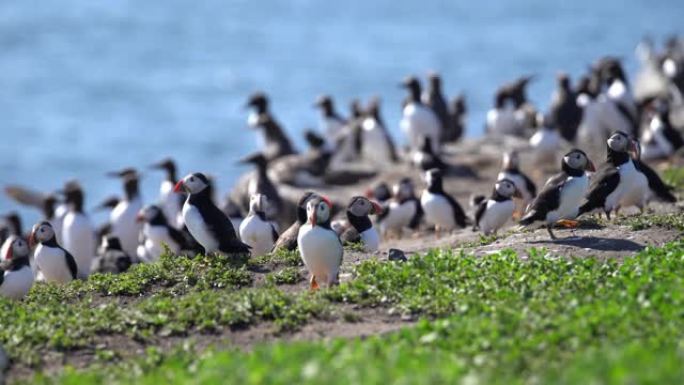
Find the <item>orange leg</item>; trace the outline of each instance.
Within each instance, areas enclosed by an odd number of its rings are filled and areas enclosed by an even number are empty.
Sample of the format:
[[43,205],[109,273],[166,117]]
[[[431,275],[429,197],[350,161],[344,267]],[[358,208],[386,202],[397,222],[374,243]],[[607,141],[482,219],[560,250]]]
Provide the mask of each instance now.
[[319,286],[314,275],[312,275],[310,279],[310,289],[311,291],[315,291],[319,289]]
[[566,228],[577,228],[579,225],[579,221],[566,219],[563,219],[556,222],[559,225]]

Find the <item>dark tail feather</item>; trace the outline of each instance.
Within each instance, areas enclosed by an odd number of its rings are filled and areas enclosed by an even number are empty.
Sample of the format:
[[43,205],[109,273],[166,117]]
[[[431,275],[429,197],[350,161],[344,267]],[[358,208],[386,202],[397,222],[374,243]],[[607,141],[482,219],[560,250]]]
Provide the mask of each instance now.
[[541,215],[536,211],[531,211],[519,221],[519,224],[523,226],[528,226],[537,221],[541,221],[545,218],[541,218]]
[[662,200],[671,203],[675,203],[677,202],[677,198],[671,193],[671,191],[663,189],[657,192],[657,196]]

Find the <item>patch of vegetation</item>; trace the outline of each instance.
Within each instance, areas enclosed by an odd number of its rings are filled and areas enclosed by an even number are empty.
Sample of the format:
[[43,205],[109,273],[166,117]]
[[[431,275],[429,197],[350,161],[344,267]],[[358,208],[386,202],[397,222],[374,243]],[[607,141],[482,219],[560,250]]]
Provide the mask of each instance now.
[[493,234],[489,235],[479,234],[479,238],[478,240],[460,243],[458,246],[462,248],[471,248],[485,246],[493,243],[510,235],[508,232],[503,234]]
[[345,241],[344,246],[345,251],[356,252],[364,252],[364,246],[362,242],[346,242]]
[[528,259],[522,260],[511,250],[479,258],[463,253],[433,251],[402,264],[386,263],[370,260],[358,266],[355,280],[321,293],[320,300],[387,307],[399,312],[446,318],[435,322],[425,318],[415,326],[393,334],[362,339],[262,344],[248,352],[232,350],[202,354],[176,353],[167,356],[153,355],[153,360],[140,359],[115,366],[34,379],[38,384],[71,384],[75,383],[116,384],[132,383],[147,384],[218,383],[227,381],[248,384],[272,384],[425,383],[566,384],[683,383],[681,355],[684,334],[684,242],[680,240],[658,248],[650,247],[622,262],[584,258],[567,259],[554,257],[538,250],[531,250]]
[[666,214],[660,214],[640,215],[623,218],[619,223],[629,226],[631,230],[638,231],[656,227],[672,230],[684,231],[684,216],[680,213],[668,213]]
[[299,268],[295,267],[287,267],[283,269],[273,273],[267,274],[267,280],[271,283],[276,285],[287,284],[291,285],[299,282],[303,279],[299,272]]
[[673,186],[676,190],[680,190],[684,189],[684,167],[670,167],[663,172],[663,179],[668,185]]
[[299,253],[297,250],[291,251],[279,250],[270,254],[252,258],[249,262],[249,266],[252,268],[259,268],[265,266],[275,267],[278,266],[290,266],[292,267],[303,266],[303,262]]

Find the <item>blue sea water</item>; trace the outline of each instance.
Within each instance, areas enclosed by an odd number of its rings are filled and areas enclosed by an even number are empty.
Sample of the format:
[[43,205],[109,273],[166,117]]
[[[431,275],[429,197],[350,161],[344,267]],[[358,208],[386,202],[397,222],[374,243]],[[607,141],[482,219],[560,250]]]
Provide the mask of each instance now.
[[[79,178],[87,190],[89,207],[108,195],[121,192],[119,182],[106,178],[103,173],[126,166],[142,167],[167,155],[178,159],[182,172],[200,170],[216,175],[220,191],[227,192],[243,170],[235,160],[257,149],[254,132],[246,127],[245,98],[257,88],[271,95],[274,113],[301,148],[301,131],[318,125],[318,115],[311,105],[320,93],[332,94],[345,114],[350,99],[381,95],[384,115],[396,139],[401,140],[398,127],[402,91],[396,84],[409,73],[424,76],[430,69],[442,72],[448,96],[464,91],[469,107],[468,136],[480,135],[495,87],[522,74],[538,75],[529,91],[531,99],[541,107],[547,106],[558,69],[576,76],[601,54],[621,55],[632,73],[635,69],[634,46],[647,33],[658,41],[672,33],[682,33],[684,3],[678,0],[649,1],[602,0],[551,1],[545,0],[499,1],[332,1],[298,0],[230,1],[220,0],[186,1],[179,0],[119,1],[66,0],[58,1],[10,0],[0,5],[0,184],[17,183],[48,191],[59,188],[67,178]],[[146,173],[143,186],[146,199],[154,200],[161,174]],[[15,207],[4,197],[0,197],[0,213]]]

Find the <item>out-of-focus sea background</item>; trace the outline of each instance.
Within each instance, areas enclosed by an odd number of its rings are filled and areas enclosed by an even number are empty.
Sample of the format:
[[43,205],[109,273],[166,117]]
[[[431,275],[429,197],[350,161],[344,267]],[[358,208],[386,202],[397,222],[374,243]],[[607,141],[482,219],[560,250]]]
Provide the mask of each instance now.
[[[127,166],[143,167],[163,157],[172,156],[180,163],[181,174],[200,169],[216,176],[219,190],[225,194],[243,170],[235,160],[257,149],[256,135],[246,124],[245,99],[254,90],[263,90],[271,96],[274,114],[301,149],[303,129],[318,126],[318,113],[311,106],[318,94],[333,94],[339,109],[346,116],[350,99],[382,96],[384,117],[396,140],[403,141],[399,134],[400,102],[404,95],[397,85],[407,74],[425,75],[430,69],[442,73],[448,98],[464,91],[469,109],[467,136],[481,136],[486,111],[491,105],[495,88],[525,73],[538,76],[529,89],[530,99],[545,111],[559,69],[576,76],[602,54],[620,55],[631,74],[638,68],[633,48],[646,34],[659,43],[670,34],[683,32],[684,4],[680,1],[581,0],[560,2],[544,0],[502,1],[339,1],[294,0],[235,1],[129,0],[113,1],[67,0],[51,2],[27,0],[0,2],[0,184],[21,184],[51,192],[70,178],[79,178],[87,192],[86,208],[121,189],[119,182],[105,177],[105,172]],[[147,201],[155,198],[161,174],[145,172],[142,192]],[[4,196],[0,198],[0,213],[15,207]]]

